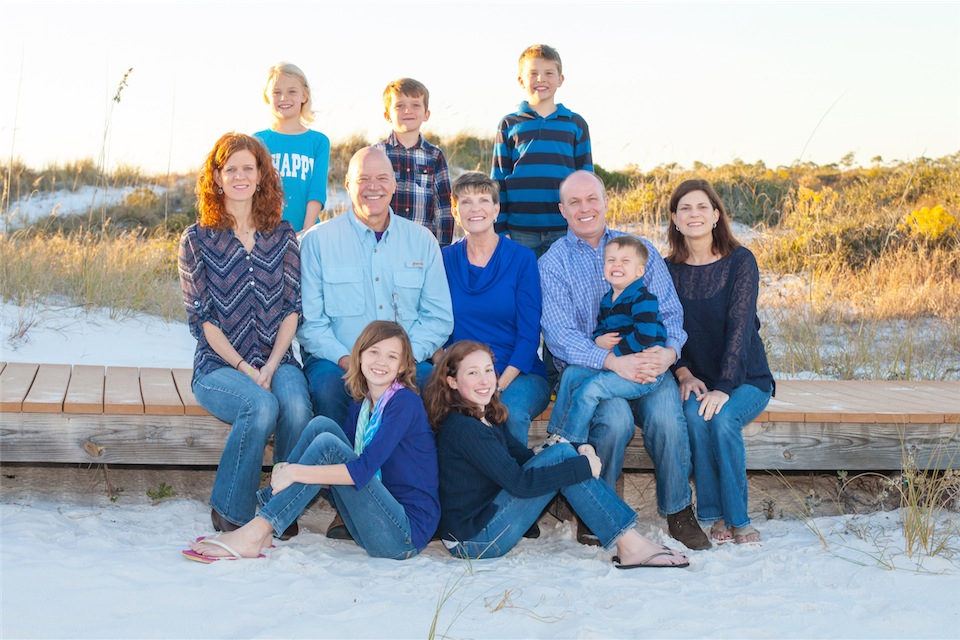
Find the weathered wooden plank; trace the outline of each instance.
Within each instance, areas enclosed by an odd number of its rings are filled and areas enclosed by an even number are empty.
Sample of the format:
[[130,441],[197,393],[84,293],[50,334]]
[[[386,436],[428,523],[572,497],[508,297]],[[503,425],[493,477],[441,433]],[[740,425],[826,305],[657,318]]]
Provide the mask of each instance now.
[[0,412],[21,412],[22,404],[39,369],[39,365],[26,363],[9,363],[0,374]]
[[[5,415],[0,427],[0,462],[110,463],[115,464],[176,465],[218,465],[230,426],[212,417],[196,417],[185,421],[183,416],[143,415],[126,416],[110,415],[17,413]],[[264,465],[272,464],[272,447],[264,455]]]
[[143,414],[144,410],[139,381],[139,370],[134,367],[112,367],[107,368],[105,380],[104,409],[104,414],[134,415]]
[[[912,457],[912,463],[921,469],[960,469],[960,430],[957,426],[940,423],[907,425],[864,423],[814,423],[777,422],[773,423],[752,423],[743,429],[747,469],[754,470],[835,471],[898,470],[903,468],[905,455]],[[624,469],[653,470],[653,464],[643,445],[641,433],[638,429],[635,437],[628,446],[624,458]],[[545,435],[546,421],[532,423],[529,441],[531,445],[539,443]]]
[[140,368],[140,387],[144,405],[144,413],[158,415],[184,415],[184,408],[170,369],[150,368]]
[[41,364],[39,368],[29,391],[22,404],[22,411],[27,412],[50,413],[60,413],[63,409],[63,404],[71,374],[71,369],[70,365],[54,364]]
[[192,391],[192,369],[177,368],[172,370],[173,377],[184,408],[184,415],[201,416],[210,416],[209,412],[201,406],[195,397]]
[[105,367],[89,365],[74,365],[63,406],[64,413],[78,413],[103,414]]

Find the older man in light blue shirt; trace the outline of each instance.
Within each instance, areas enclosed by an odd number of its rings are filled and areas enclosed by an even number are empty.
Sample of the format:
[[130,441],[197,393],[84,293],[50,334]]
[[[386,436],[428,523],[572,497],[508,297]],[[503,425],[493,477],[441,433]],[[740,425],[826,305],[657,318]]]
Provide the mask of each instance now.
[[423,385],[432,368],[428,360],[446,341],[453,329],[452,305],[439,247],[435,238],[425,227],[395,215],[389,207],[396,185],[392,164],[382,150],[369,147],[359,150],[351,160],[345,182],[353,205],[352,210],[315,227],[304,235],[301,248],[302,299],[304,320],[297,334],[303,353],[304,365],[315,413],[329,417],[342,425],[350,402],[342,377],[349,365],[351,349],[362,330],[373,320],[397,321],[409,335],[416,361],[418,382]]

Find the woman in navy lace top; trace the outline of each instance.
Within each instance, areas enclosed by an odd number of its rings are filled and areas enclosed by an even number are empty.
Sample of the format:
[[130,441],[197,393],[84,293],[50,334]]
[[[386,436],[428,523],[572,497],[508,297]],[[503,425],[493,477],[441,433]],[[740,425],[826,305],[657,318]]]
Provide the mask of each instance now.
[[745,452],[741,429],[764,410],[775,388],[760,335],[757,311],[759,272],[754,255],[733,238],[728,215],[714,188],[704,180],[686,180],[675,191],[670,199],[671,225],[668,231],[670,252],[666,260],[684,311],[684,328],[689,336],[674,370],[681,393],[690,439],[697,495],[698,519],[711,525],[711,536],[715,542],[758,543],[761,537],[749,520]]
[[[284,201],[279,179],[266,148],[254,137],[233,133],[221,136],[208,156],[196,184],[198,221],[182,233],[178,258],[180,282],[191,333],[197,340],[192,388],[198,402],[214,416],[233,425],[222,454],[210,500],[212,521],[216,530],[232,530],[254,518],[265,446],[271,435],[275,435],[274,461],[285,461],[313,414],[304,376],[290,346],[301,318],[299,247],[292,226],[281,218]],[[295,535],[297,528],[294,522],[284,536]]]

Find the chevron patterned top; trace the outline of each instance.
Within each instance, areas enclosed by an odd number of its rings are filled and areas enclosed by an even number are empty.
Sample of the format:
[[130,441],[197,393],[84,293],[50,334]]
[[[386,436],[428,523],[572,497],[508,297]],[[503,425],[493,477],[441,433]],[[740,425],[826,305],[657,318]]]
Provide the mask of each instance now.
[[[202,329],[203,323],[209,322],[221,329],[238,353],[251,365],[261,367],[268,359],[282,321],[294,312],[302,319],[299,248],[295,233],[289,222],[281,221],[273,231],[256,232],[253,250],[249,254],[233,231],[213,229],[195,224],[185,229],[181,237],[178,259],[181,288],[191,333],[198,341],[194,364],[194,377],[234,363],[226,363],[207,342]],[[298,365],[290,347],[280,363]]]

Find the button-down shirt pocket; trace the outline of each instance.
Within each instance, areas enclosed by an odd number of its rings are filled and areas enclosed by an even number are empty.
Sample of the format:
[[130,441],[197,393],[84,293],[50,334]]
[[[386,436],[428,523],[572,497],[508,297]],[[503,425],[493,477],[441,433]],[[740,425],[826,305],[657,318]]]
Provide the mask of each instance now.
[[406,268],[397,271],[394,275],[395,290],[394,295],[395,314],[403,320],[415,320],[419,314],[419,304],[420,296],[424,283],[424,274],[423,269]]
[[364,311],[364,297],[362,285],[362,271],[355,268],[341,267],[323,268],[323,282],[324,304],[326,314],[331,317],[360,316]]

